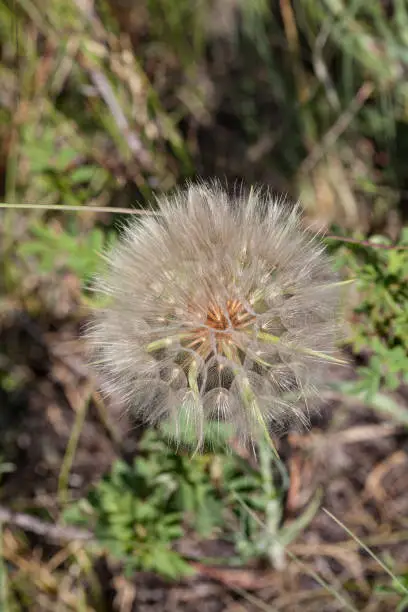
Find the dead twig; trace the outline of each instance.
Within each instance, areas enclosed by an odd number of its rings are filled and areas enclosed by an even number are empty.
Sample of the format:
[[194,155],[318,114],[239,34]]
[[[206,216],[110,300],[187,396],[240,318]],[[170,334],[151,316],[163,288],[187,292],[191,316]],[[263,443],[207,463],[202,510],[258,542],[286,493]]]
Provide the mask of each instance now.
[[145,149],[141,141],[135,133],[131,130],[127,119],[117,100],[110,83],[102,72],[88,67],[89,75],[93,84],[100,94],[106,105],[109,109],[118,128],[127,143],[130,150],[136,157],[143,167],[148,168],[151,163],[151,157]]
[[6,523],[38,535],[43,536],[51,540],[61,543],[71,542],[75,540],[85,541],[89,541],[94,538],[94,534],[90,531],[85,529],[72,526],[68,526],[53,524],[24,513],[15,512],[0,505],[0,523]]
[[334,124],[324,136],[319,144],[315,147],[304,161],[301,168],[302,173],[306,174],[310,172],[329,149],[331,149],[341,135],[347,128],[354,118],[357,113],[374,91],[374,83],[367,82],[362,85],[346,110],[340,116]]

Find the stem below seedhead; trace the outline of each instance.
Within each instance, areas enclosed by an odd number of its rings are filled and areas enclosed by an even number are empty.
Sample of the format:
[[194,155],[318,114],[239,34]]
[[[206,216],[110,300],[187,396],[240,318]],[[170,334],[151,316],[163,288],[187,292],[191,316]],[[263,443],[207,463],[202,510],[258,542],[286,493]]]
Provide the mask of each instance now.
[[[261,431],[274,455],[279,459],[279,455],[270,435],[268,429],[254,393],[251,387],[250,382],[246,376],[243,381],[243,389],[242,398],[247,408],[254,414],[257,421],[260,426]],[[230,347],[224,342],[224,352],[226,356],[231,362],[236,363],[236,359],[234,359],[233,353]],[[235,374],[239,374],[239,364],[232,368]]]

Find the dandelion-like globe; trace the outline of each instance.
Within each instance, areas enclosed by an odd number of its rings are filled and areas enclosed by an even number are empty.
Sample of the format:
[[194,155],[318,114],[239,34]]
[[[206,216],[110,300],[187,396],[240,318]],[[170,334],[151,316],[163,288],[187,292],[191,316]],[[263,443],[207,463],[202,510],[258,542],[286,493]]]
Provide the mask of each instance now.
[[322,386],[327,382],[328,366],[334,358],[340,285],[317,236],[302,229],[299,209],[256,190],[230,197],[218,183],[192,185],[170,197],[159,196],[157,210],[151,215],[130,222],[113,250],[107,255],[108,267],[106,274],[96,279],[96,289],[108,297],[106,306],[96,312],[87,332],[103,392],[118,399],[140,420],[147,423],[171,422],[182,437],[184,427],[189,427],[199,447],[203,442],[208,424],[225,423],[245,442],[253,442],[262,430],[280,434],[293,424],[307,425]]

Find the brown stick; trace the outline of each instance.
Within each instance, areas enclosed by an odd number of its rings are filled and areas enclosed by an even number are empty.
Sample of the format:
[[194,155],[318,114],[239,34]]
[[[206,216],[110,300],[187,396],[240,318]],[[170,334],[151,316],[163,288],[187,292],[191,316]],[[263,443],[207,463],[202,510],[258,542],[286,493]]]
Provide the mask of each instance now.
[[53,524],[24,513],[14,512],[4,507],[0,506],[0,523],[5,523],[13,525],[25,530],[58,542],[85,541],[89,541],[94,538],[94,534],[88,530],[72,526],[66,526]]

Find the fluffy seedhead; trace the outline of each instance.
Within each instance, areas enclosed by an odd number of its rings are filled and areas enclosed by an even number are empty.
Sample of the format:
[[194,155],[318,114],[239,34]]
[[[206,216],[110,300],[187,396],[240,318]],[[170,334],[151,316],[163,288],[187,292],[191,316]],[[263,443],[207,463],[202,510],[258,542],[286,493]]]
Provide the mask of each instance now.
[[333,355],[340,287],[320,240],[301,228],[298,208],[255,190],[229,197],[218,183],[193,185],[171,197],[160,196],[156,215],[130,221],[116,247],[108,256],[108,272],[96,281],[96,288],[108,298],[107,306],[96,313],[87,333],[104,392],[117,397],[138,419],[151,424],[170,419],[176,428],[186,424],[193,429],[198,447],[203,441],[207,424],[214,421],[228,423],[245,442],[253,442],[266,427],[272,433],[282,433],[292,424],[307,425],[321,387],[327,380],[327,366],[335,359]]

